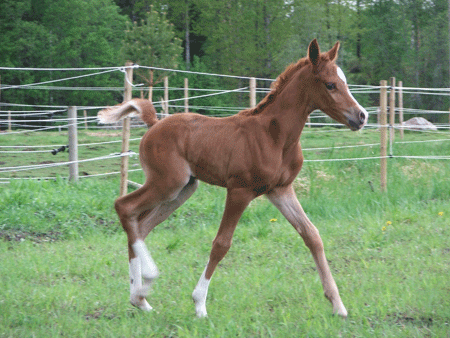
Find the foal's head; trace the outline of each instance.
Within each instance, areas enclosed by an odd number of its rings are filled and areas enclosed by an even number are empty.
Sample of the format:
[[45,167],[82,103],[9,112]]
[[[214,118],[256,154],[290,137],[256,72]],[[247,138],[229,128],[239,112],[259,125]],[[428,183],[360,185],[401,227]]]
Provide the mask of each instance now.
[[339,45],[339,41],[327,53],[321,53],[316,38],[309,45],[307,57],[312,67],[312,90],[311,97],[313,106],[321,110],[335,120],[347,126],[353,130],[360,130],[365,124],[368,117],[368,113],[355,99],[350,92],[343,71],[334,63],[338,55]]

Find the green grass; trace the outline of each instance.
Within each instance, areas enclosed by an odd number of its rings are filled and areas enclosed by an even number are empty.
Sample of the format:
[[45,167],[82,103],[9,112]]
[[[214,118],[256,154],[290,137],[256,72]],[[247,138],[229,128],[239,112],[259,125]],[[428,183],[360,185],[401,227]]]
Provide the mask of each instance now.
[[[202,184],[190,200],[150,234],[146,242],[161,272],[148,299],[155,310],[145,314],[128,304],[129,291],[126,239],[112,207],[120,186],[117,177],[81,179],[76,185],[60,178],[54,181],[15,181],[0,188],[0,337],[126,337],[130,336],[175,337],[450,337],[449,263],[450,255],[450,166],[445,161],[389,159],[388,193],[379,192],[379,161],[307,162],[295,183],[300,202],[321,233],[330,266],[349,314],[346,320],[332,316],[330,303],[325,299],[311,255],[296,232],[265,198],[257,198],[245,212],[236,231],[232,248],[214,274],[207,300],[208,319],[196,319],[191,294],[203,270],[222,214],[225,196],[223,189]],[[377,142],[377,132],[352,133],[341,131],[334,133],[307,132],[302,139],[303,148]],[[393,153],[422,155],[450,153],[449,141],[439,143],[395,144]],[[378,156],[378,147],[305,152],[306,159]],[[426,140],[437,136],[406,134],[407,140]],[[142,173],[132,173],[133,180],[142,181]],[[104,168],[85,168],[93,172]]]

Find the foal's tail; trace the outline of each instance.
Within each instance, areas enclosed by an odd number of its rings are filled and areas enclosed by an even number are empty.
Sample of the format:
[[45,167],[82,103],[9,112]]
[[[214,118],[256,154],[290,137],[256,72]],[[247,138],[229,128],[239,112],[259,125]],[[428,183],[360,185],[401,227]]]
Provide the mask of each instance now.
[[131,99],[133,100],[111,107],[109,107],[98,112],[97,116],[100,123],[104,124],[108,124],[116,122],[120,120],[130,114],[137,115],[150,127],[158,122],[155,109],[151,101],[144,99]]

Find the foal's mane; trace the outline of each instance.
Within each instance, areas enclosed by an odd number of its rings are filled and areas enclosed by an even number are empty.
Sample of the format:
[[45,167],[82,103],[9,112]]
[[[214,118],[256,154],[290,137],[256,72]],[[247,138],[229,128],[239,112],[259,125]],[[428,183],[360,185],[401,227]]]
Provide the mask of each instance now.
[[238,114],[240,115],[249,116],[256,115],[262,112],[267,106],[273,102],[286,86],[292,78],[293,74],[297,72],[301,68],[306,65],[310,64],[310,60],[306,57],[301,59],[296,63],[290,64],[277,78],[271,85],[271,91],[258,103],[256,107],[243,110]]

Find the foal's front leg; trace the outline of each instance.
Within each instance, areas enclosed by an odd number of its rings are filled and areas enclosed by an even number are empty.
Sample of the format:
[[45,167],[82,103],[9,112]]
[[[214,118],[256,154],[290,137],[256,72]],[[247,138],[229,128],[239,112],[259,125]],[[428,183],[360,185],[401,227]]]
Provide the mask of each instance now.
[[267,196],[270,200],[280,211],[294,227],[302,237],[306,245],[310,250],[312,254],[318,270],[321,280],[326,298],[333,304],[333,313],[346,317],[348,313],[341,300],[337,286],[333,278],[326,259],[322,240],[316,227],[310,221],[299,203],[292,186],[290,186],[276,189]]
[[217,234],[214,240],[209,260],[192,294],[196,309],[196,315],[199,317],[207,317],[206,304],[206,299],[211,278],[214,271],[218,264],[226,254],[231,246],[234,231],[241,216],[247,206],[255,196],[254,193],[245,189],[229,189],[227,195],[225,208],[221,223]]

